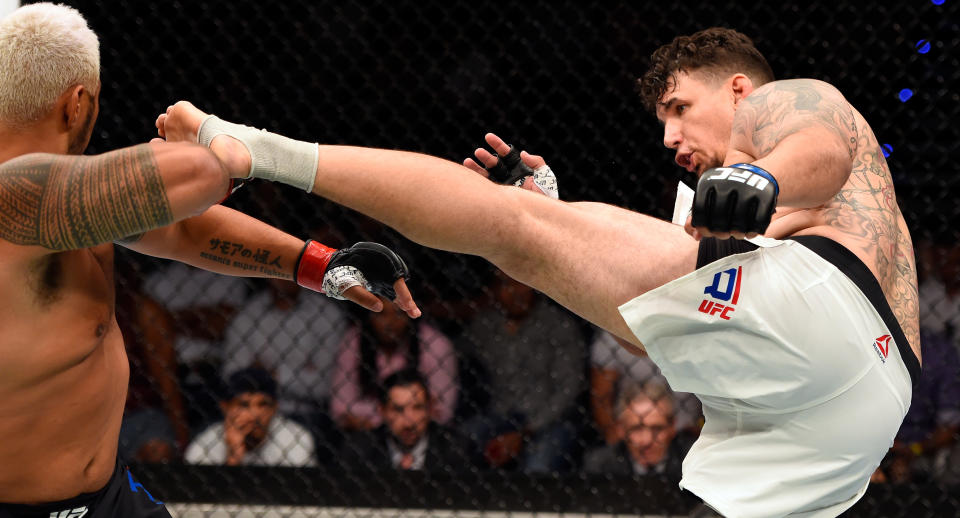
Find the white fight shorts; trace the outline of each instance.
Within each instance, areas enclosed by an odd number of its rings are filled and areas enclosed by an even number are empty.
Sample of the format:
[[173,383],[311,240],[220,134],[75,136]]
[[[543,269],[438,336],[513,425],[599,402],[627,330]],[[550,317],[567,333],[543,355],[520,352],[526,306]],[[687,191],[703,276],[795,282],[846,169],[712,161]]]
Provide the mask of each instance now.
[[911,401],[912,380],[919,376],[919,364],[870,270],[852,253],[831,240],[811,235],[780,241],[763,238],[754,241],[760,248],[720,258],[619,307],[621,314],[675,391],[695,393],[702,402],[706,425],[685,459],[680,487],[690,491],[726,517],[775,517],[779,516],[834,517],[854,504],[864,494],[870,478],[892,443]]

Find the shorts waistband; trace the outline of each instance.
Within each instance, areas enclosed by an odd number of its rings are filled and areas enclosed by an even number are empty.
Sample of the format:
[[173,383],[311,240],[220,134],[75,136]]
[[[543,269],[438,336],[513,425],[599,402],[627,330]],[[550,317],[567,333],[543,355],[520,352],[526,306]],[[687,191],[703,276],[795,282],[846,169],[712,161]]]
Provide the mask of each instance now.
[[123,480],[123,472],[125,466],[118,456],[114,473],[105,485],[99,490],[88,493],[83,493],[71,498],[59,501],[34,504],[26,504],[0,503],[0,518],[36,517],[37,516],[48,517],[52,514],[68,509],[74,509],[86,506],[93,507],[100,501],[112,486]]
[[797,236],[786,238],[801,244],[835,266],[849,278],[860,290],[874,307],[895,340],[901,357],[910,375],[913,387],[917,384],[921,371],[920,363],[904,334],[900,325],[893,313],[876,278],[863,262],[852,252],[838,243],[826,237],[809,235],[811,236]]

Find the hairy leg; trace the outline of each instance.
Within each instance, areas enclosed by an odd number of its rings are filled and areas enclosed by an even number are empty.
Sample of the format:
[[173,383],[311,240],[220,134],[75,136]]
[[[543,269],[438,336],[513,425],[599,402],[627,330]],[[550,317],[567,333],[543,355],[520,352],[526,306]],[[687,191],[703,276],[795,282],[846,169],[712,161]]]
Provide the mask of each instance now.
[[313,192],[366,214],[398,230],[412,240],[429,247],[485,257],[517,280],[535,287],[579,315],[639,346],[616,307],[647,291],[694,270],[697,244],[680,226],[612,206],[595,203],[566,203],[516,188],[496,185],[455,163],[424,155],[395,151],[337,146],[321,146],[317,177]]
[[[316,177],[312,192],[365,214],[390,226],[424,246],[485,257],[516,279],[542,291],[572,311],[636,345],[640,345],[618,312],[618,306],[645,292],[694,270],[697,244],[680,226],[619,208],[595,203],[567,203],[512,187],[496,185],[459,164],[426,155],[399,151],[343,146],[320,146]],[[206,114],[187,102],[178,102],[156,120],[160,135],[170,140],[197,140],[197,131]],[[244,145],[221,145],[231,137],[224,135],[214,138],[210,148],[224,161],[249,165],[249,155],[235,156],[246,153]]]

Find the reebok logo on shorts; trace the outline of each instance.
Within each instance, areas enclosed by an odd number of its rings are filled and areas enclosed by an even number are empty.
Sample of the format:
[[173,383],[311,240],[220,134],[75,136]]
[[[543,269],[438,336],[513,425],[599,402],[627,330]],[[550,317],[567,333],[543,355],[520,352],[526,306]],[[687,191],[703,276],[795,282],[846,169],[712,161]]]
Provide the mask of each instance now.
[[742,266],[717,272],[714,276],[712,284],[704,288],[704,293],[710,297],[703,299],[697,311],[710,315],[715,315],[724,320],[730,320],[739,299],[742,274]]
[[885,363],[888,356],[890,342],[892,338],[890,335],[883,335],[875,340],[873,345],[879,356],[882,362]]
[[51,512],[48,518],[83,518],[87,513],[89,509],[85,506],[77,508],[65,510],[58,512]]

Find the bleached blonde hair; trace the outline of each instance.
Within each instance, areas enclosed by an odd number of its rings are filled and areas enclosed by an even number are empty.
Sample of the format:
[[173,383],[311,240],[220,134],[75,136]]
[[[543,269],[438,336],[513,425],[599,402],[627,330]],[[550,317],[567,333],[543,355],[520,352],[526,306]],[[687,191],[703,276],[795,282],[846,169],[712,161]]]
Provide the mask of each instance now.
[[16,126],[32,123],[48,114],[61,94],[71,87],[80,84],[93,93],[99,85],[100,77],[99,40],[80,13],[71,7],[49,3],[40,3],[20,7],[0,21],[0,123]]

